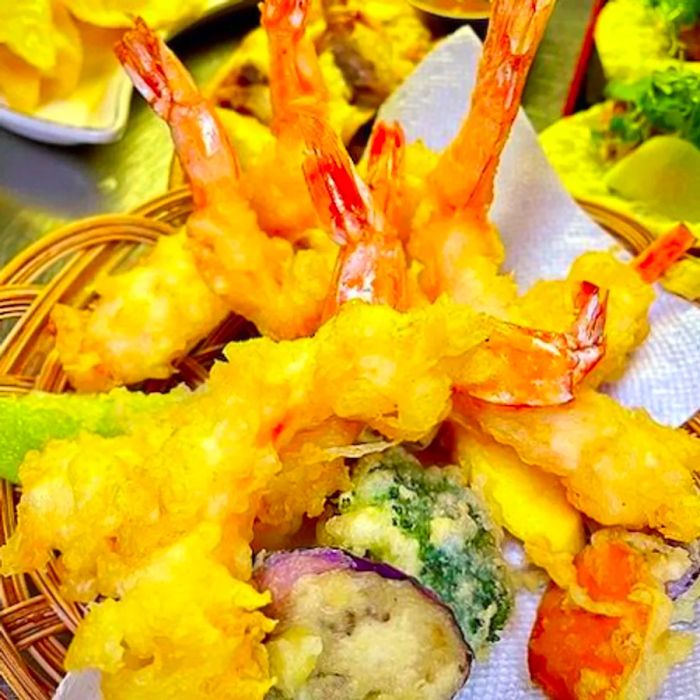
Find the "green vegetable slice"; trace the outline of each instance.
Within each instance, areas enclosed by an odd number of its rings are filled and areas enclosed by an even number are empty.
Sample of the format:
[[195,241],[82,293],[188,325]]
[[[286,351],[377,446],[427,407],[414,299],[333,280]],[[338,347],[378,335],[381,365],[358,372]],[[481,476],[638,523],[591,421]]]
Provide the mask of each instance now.
[[32,392],[26,395],[0,397],[0,477],[17,484],[19,467],[29,451],[42,449],[50,440],[74,438],[81,432],[90,432],[106,437],[112,437],[126,432],[144,416],[166,409],[190,394],[187,390],[177,390],[168,394],[146,394],[131,392],[122,388],[106,394],[91,395],[53,394],[41,392]]
[[650,209],[669,220],[699,222],[700,218],[700,150],[680,138],[673,136],[657,136],[651,138],[610,168],[605,177],[605,183],[609,191],[627,200],[644,202]]

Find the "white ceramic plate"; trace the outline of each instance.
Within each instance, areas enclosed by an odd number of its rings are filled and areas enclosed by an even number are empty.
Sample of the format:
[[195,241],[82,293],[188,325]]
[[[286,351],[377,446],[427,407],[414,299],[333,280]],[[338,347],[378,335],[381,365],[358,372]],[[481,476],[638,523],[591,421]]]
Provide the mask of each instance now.
[[[119,140],[125,130],[129,114],[132,83],[116,61],[112,69],[85,76],[70,97],[44,104],[31,114],[17,112],[2,104],[0,96],[0,127],[36,141],[58,145],[103,144]],[[229,7],[250,4],[243,0],[208,0],[205,10],[195,19],[171,29],[167,36],[171,38],[198,23],[205,20]],[[99,49],[105,53],[101,56],[91,58],[104,61],[112,54],[111,41]]]

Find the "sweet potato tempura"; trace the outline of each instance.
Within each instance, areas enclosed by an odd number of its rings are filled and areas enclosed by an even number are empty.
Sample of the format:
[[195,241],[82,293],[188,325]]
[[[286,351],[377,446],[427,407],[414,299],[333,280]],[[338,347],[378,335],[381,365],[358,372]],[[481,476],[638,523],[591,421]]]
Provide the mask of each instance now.
[[691,636],[669,631],[673,610],[672,601],[664,594],[663,581],[653,571],[643,549],[637,549],[636,544],[644,545],[643,536],[630,536],[623,531],[601,530],[593,536],[591,543],[576,557],[573,582],[567,591],[551,583],[542,599],[530,640],[528,660],[532,679],[553,699],[600,700],[604,698],[649,698],[655,693],[671,666],[684,658],[692,646]]

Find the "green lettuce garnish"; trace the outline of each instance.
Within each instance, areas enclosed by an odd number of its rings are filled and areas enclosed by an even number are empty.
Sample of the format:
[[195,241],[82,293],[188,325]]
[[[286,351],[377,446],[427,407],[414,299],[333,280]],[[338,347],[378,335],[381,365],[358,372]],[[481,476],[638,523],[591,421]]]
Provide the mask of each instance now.
[[595,134],[605,140],[620,143],[628,148],[639,145],[654,135],[675,135],[700,148],[700,74],[671,68],[665,71],[659,71],[631,83],[613,82],[608,86],[608,96],[618,104],[605,131]]
[[646,4],[650,7],[659,11],[669,23],[679,28],[695,25],[700,19],[700,0],[646,0]]

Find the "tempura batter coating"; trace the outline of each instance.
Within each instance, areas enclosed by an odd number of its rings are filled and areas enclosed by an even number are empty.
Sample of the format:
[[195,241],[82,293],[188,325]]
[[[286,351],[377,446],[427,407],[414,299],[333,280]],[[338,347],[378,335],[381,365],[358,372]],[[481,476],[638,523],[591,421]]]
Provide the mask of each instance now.
[[102,672],[102,691],[108,700],[203,700],[211,698],[213,688],[217,700],[262,700],[272,684],[263,639],[275,625],[258,610],[270,602],[270,594],[261,594],[250,585],[235,579],[212,555],[222,535],[219,528],[206,525],[194,530],[168,549],[158,554],[143,568],[134,572],[121,600],[106,600],[93,606],[78,630],[68,652],[65,665],[67,670],[97,669]]
[[[314,510],[342,477],[342,472],[330,480],[314,478],[323,462],[332,462],[338,455],[298,449],[303,432],[313,431],[316,444],[323,449],[354,442],[354,431],[343,428],[338,419],[367,424],[398,439],[418,439],[429,433],[450,411],[452,383],[461,379],[470,350],[485,338],[491,325],[488,319],[447,303],[404,315],[385,307],[349,304],[312,339],[278,343],[263,338],[228,346],[228,362],[215,365],[208,386],[171,410],[145,420],[128,435],[107,439],[85,434],[75,441],[55,441],[40,453],[30,453],[19,471],[24,493],[19,509],[19,530],[2,552],[3,571],[41,568],[54,548],[62,553],[63,582],[68,596],[80,600],[119,593],[133,570],[145,564],[154,552],[175,542],[181,534],[208,520],[225,527],[226,547],[220,557],[233,573],[245,578],[250,572],[250,548],[256,516],[265,524],[282,525],[280,512],[297,521],[307,509]],[[297,502],[288,491],[300,482],[305,486]],[[281,458],[289,459],[287,475]]]
[[513,305],[510,316],[513,321],[559,331],[567,327],[573,314],[571,289],[573,284],[585,280],[609,291],[606,327],[606,352],[604,358],[586,380],[589,385],[598,386],[601,382],[616,379],[622,374],[629,356],[645,339],[649,331],[648,312],[655,298],[654,290],[629,263],[620,260],[609,252],[589,252],[575,260],[565,280],[542,281],[537,283]]
[[[338,458],[331,448],[347,446],[353,439],[353,431],[342,426],[343,420],[366,425],[397,441],[423,440],[453,411],[453,391],[479,389],[482,377],[491,386],[493,339],[513,333],[513,328],[446,301],[403,314],[386,307],[350,302],[312,338],[278,343],[263,338],[228,346],[228,362],[215,365],[207,387],[156,418],[146,419],[128,435],[107,439],[86,435],[74,442],[53,442],[41,453],[31,453],[19,472],[25,494],[19,507],[19,528],[1,554],[4,572],[41,568],[52,550],[61,551],[65,585],[72,597],[87,601],[99,593],[113,595],[119,592],[130,571],[201,522],[209,520],[225,527],[227,546],[221,558],[235,574],[248,576],[254,521],[278,525],[281,511],[297,521],[304,512],[317,512],[318,505],[343,475],[327,480],[313,477],[321,464]],[[310,431],[323,452],[298,450],[300,434]],[[307,488],[300,502],[291,501],[284,488],[303,481]],[[529,392],[526,372],[515,362],[513,381]],[[539,366],[525,355],[518,355],[521,364]]]
[[700,441],[687,433],[656,424],[644,411],[626,409],[610,398],[591,389],[582,388],[573,402],[564,406],[536,409],[499,407],[467,401],[460,402],[462,408],[488,433],[501,443],[512,446],[526,463],[536,465],[561,477],[571,502],[580,510],[602,524],[621,525],[634,529],[654,528],[670,538],[689,542],[700,536],[700,495],[695,480],[700,463]]
[[92,311],[83,311],[59,304],[51,315],[57,331],[57,347],[64,368],[76,388],[83,391],[102,391],[117,385],[133,383],[149,378],[164,378],[172,373],[172,362],[185,354],[192,345],[225,318],[228,312],[226,304],[203,282],[183,231],[175,235],[161,237],[146,258],[132,270],[100,280],[94,288],[100,297]]

